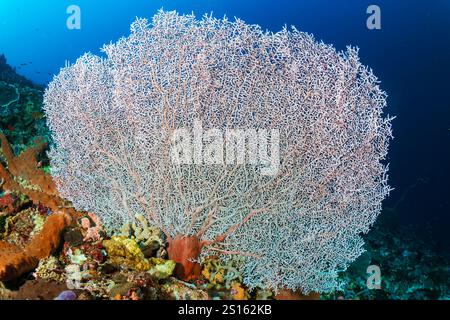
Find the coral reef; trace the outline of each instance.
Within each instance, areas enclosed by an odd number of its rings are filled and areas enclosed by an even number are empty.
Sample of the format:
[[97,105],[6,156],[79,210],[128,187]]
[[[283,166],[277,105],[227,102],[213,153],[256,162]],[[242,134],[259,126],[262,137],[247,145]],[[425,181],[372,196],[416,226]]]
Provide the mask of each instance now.
[[[366,252],[345,271],[340,273],[339,280],[343,285],[341,289],[322,295],[321,299],[383,300],[391,299],[396,300],[424,300],[437,299],[446,300],[450,299],[450,262],[447,257],[441,255],[431,242],[426,242],[418,236],[413,228],[393,226],[390,221],[393,213],[384,212],[380,219],[369,233],[365,236],[366,246]],[[376,265],[380,267],[381,273],[381,289],[369,289],[366,283],[369,275],[366,268],[370,265]]]
[[0,54],[0,81],[4,82],[18,85],[32,87],[30,88],[42,89],[42,87],[36,84],[22,76],[18,74],[17,73],[15,69],[10,66],[7,62],[7,60],[4,54]]
[[[6,122],[5,132],[0,132],[1,147],[0,168],[1,187],[4,191],[0,197],[0,240],[1,249],[0,254],[0,281],[8,281],[13,280],[38,267],[36,275],[44,280],[53,277],[45,274],[46,270],[50,273],[55,272],[53,264],[47,265],[45,259],[58,248],[63,229],[69,225],[73,219],[79,218],[80,213],[74,210],[67,201],[60,197],[52,177],[42,164],[49,162],[42,153],[47,148],[47,143],[44,138],[33,138],[41,134],[35,127],[37,122],[45,126],[41,110],[42,102],[42,88],[33,84],[17,74],[6,62],[5,57],[0,56],[0,100],[3,106],[0,121],[1,127]],[[19,131],[23,133],[22,139],[18,139]],[[8,143],[7,134],[13,144]],[[14,129],[9,125],[14,122]],[[33,140],[32,146],[27,145]],[[15,121],[15,116],[20,119]]]
[[140,214],[163,232],[168,243],[168,257],[177,263],[175,274],[186,281],[200,278],[202,260],[212,254],[220,254],[224,260],[233,255],[244,256],[243,282],[254,289],[261,284],[274,289],[298,289],[325,292],[336,288],[337,271],[344,269],[363,252],[361,233],[366,233],[379,214],[382,201],[390,191],[387,181],[388,168],[384,163],[391,137],[391,117],[383,115],[387,97],[372,70],[361,63],[357,48],[348,47],[343,53],[292,27],[272,34],[240,20],[217,19],[209,15],[202,18],[160,10],[150,21],[138,18],[131,26],[131,34],[103,47],[104,58],[87,53],[54,77],[44,94],[44,109],[54,143],[50,153],[52,171],[60,191],[77,209],[96,212],[109,232],[119,231],[125,223],[135,224]]
[[41,231],[29,241],[23,249],[17,246],[0,240],[0,281],[5,281],[14,279],[24,273],[32,270],[36,268],[40,260],[48,257],[59,245],[61,232],[72,221],[68,215],[61,213],[57,213],[48,217]]
[[14,191],[25,195],[32,200],[35,205],[43,204],[46,207],[54,211],[61,210],[67,205],[67,201],[60,197],[52,177],[37,166],[37,155],[43,151],[48,145],[43,141],[37,141],[35,145],[23,151],[17,156],[15,156],[4,134],[0,131],[0,137],[2,153],[5,158],[7,163],[7,167],[0,163],[0,177],[3,182],[3,188],[7,190]]
[[6,109],[12,104],[18,101],[20,96],[18,89],[13,85],[5,83],[6,82],[0,82],[0,106],[2,111],[5,112],[4,109]]
[[18,75],[12,67],[7,64],[6,59],[4,55],[0,55],[0,128],[6,135],[9,141],[11,141],[15,152],[18,153],[26,148],[33,140],[36,136],[49,137],[49,131],[46,125],[42,109],[43,88],[33,83],[22,76]]
[[62,292],[66,291],[67,287],[65,283],[59,282],[52,280],[35,279],[37,280],[31,280],[26,282],[16,291],[9,292],[11,300],[52,300],[58,296]]
[[45,221],[46,215],[40,213],[38,209],[31,207],[22,210],[14,214],[9,213],[5,215],[4,214],[5,220],[2,230],[2,233],[0,233],[0,238],[18,246],[22,247],[33,237],[42,230]]
[[158,279],[163,279],[169,277],[173,272],[175,268],[175,262],[171,260],[165,260],[161,258],[152,257],[148,259],[146,259],[138,244],[134,239],[126,238],[123,236],[114,236],[109,240],[103,241],[103,245],[107,252],[108,256],[108,262],[119,269],[128,269],[138,271],[148,271],[153,276]]
[[127,238],[131,238],[135,240],[138,244],[142,250],[145,256],[156,256],[164,258],[166,255],[166,250],[164,249],[165,243],[164,235],[161,230],[149,224],[147,219],[142,215],[138,214],[136,217],[136,223],[126,223],[121,229],[119,234]]
[[[244,282],[243,266],[246,257],[234,254],[225,258],[221,255],[209,255],[202,261],[194,260],[186,272],[195,275],[190,283],[184,281],[186,269],[178,269],[187,263],[183,262],[198,253],[188,252],[200,244],[199,239],[179,238],[181,242],[192,241],[194,245],[170,247],[176,238],[167,239],[161,230],[149,223],[145,215],[136,214],[133,221],[124,224],[120,233],[108,233],[98,216],[90,212],[75,212],[70,206],[56,191],[47,168],[39,163],[48,163],[44,156],[37,155],[45,148],[45,142],[41,140],[30,149],[25,148],[32,136],[41,136],[34,130],[10,130],[1,124],[8,140],[2,135],[2,150],[0,171],[3,192],[0,196],[0,299],[113,300],[182,299],[287,299],[292,300],[317,299],[319,294],[313,293],[306,296],[300,292],[282,289],[277,292],[266,286],[247,287]],[[450,299],[450,273],[448,260],[440,256],[428,245],[418,239],[410,232],[395,230],[378,222],[364,238],[366,251],[345,271],[339,273],[338,282],[342,284],[339,290],[321,294],[321,299]],[[39,89],[14,74],[13,69],[5,65],[4,57],[0,57],[0,104],[7,105],[8,112],[19,106],[23,120],[41,116],[31,114],[42,104]],[[368,290],[366,283],[367,278],[366,267],[371,264],[380,265],[382,272],[381,290]],[[28,104],[29,108],[22,108],[31,93],[35,94]],[[274,246],[272,254],[283,254]],[[269,274],[272,264],[267,264],[266,269]],[[13,123],[10,116],[5,116],[9,123]],[[167,251],[171,256],[174,260],[167,259]],[[108,203],[104,204],[109,211]]]
[[[68,299],[89,300],[93,299],[132,300],[163,299],[232,299],[236,300],[251,299],[265,300],[270,299],[294,300],[327,299],[448,299],[450,291],[448,285],[448,262],[439,257],[428,247],[410,234],[399,232],[390,232],[378,223],[366,237],[366,251],[347,271],[340,273],[340,281],[345,282],[342,289],[320,295],[316,293],[306,295],[288,290],[280,290],[276,293],[265,287],[249,288],[242,283],[243,275],[239,268],[244,262],[241,256],[234,256],[230,259],[224,260],[217,256],[209,256],[201,265],[201,276],[194,282],[188,283],[174,277],[175,261],[158,258],[153,250],[153,256],[144,257],[145,240],[139,241],[130,233],[128,237],[120,235],[109,238],[102,228],[100,224],[89,224],[89,227],[97,227],[98,239],[85,238],[87,232],[86,221],[97,221],[96,217],[87,213],[62,231],[64,243],[53,251],[53,255],[46,258],[30,259],[37,266],[35,271],[20,282],[18,287],[0,286],[0,299]],[[0,252],[11,252],[13,256],[25,258],[22,247],[33,241],[30,232],[40,224],[35,216],[42,216],[37,209],[26,209],[7,219],[7,229],[2,236],[4,241],[0,242]],[[366,269],[369,264],[379,264],[382,269],[382,288],[378,290],[368,290],[366,284],[367,276]],[[27,261],[20,261],[20,265],[27,265]],[[41,232],[46,233],[45,224]]]
[[95,242],[101,239],[102,226],[100,221],[99,218],[92,213],[88,213],[88,217],[86,217],[82,218],[81,222],[82,228],[86,230],[86,235],[84,236],[83,241],[88,241]]
[[210,298],[207,292],[199,289],[195,286],[179,280],[172,277],[168,282],[161,286],[161,290],[162,294],[166,299],[173,300],[209,300]]
[[[54,187],[54,183],[47,167],[42,164],[48,162],[43,151],[47,144],[43,139],[26,139],[34,142],[32,146],[26,148],[23,139],[18,139],[19,130],[4,127],[5,134],[1,134],[2,150],[0,162],[1,184],[3,192],[0,198],[0,299],[113,299],[128,300],[151,299],[210,298],[203,287],[179,281],[172,277],[175,267],[175,262],[167,259],[167,243],[161,230],[149,224],[147,219],[142,215],[136,215],[136,222],[123,225],[122,232],[111,238],[107,237],[100,219],[92,213],[75,212],[67,201],[61,198]],[[37,117],[35,107],[42,104],[37,86],[22,87],[31,83],[20,81],[20,77],[13,81],[13,70],[7,66],[8,83],[0,83],[0,102],[9,108],[3,108],[5,121],[11,124],[14,112],[20,112],[21,120]],[[40,136],[35,130],[26,137]],[[240,295],[242,288],[235,286],[236,295]],[[28,99],[31,92],[37,95],[32,100]],[[63,246],[57,245],[62,237]],[[24,97],[29,102],[23,103]],[[21,108],[24,104],[28,108]],[[6,76],[1,79],[6,81]]]
[[67,278],[65,271],[62,266],[59,260],[55,256],[51,256],[45,259],[41,259],[33,275],[36,279],[51,280],[58,282],[65,282]]
[[146,247],[150,245],[155,241],[160,245],[163,245],[163,242],[161,232],[158,228],[150,225],[147,220],[143,215],[136,215],[136,220],[139,224],[135,223],[131,224],[127,223],[121,230],[122,235],[127,237],[131,236],[139,243]]
[[121,236],[113,236],[110,240],[106,240],[102,243],[108,254],[108,258],[109,262],[118,268],[127,268],[133,270],[142,271],[146,271],[150,269],[150,262],[145,258],[136,241],[132,239]]
[[151,267],[148,271],[149,274],[156,279],[160,280],[165,279],[166,279],[172,275],[174,271],[176,265],[174,261],[172,260],[165,260],[161,258],[157,258],[154,257],[150,258],[150,263]]
[[209,293],[213,298],[241,300],[245,300],[250,298],[249,290],[242,285],[243,277],[242,273],[239,270],[244,262],[242,257],[237,256],[226,261],[222,261],[216,257],[208,257],[203,264],[202,274],[206,282],[206,286],[209,290]]

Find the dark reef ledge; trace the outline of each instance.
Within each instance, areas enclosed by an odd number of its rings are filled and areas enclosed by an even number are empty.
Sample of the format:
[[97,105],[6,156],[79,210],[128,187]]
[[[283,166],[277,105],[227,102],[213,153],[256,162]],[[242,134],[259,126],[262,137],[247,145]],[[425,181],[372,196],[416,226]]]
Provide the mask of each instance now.
[[17,153],[23,150],[32,143],[35,138],[39,136],[48,139],[50,135],[45,123],[44,115],[42,111],[42,104],[44,87],[34,83],[32,81],[17,73],[15,69],[8,64],[5,55],[1,53],[0,58],[0,129],[6,136],[11,143],[15,153]]
[[6,82],[6,83],[18,85],[32,87],[30,88],[41,89],[42,91],[43,87],[42,86],[34,83],[32,81],[17,73],[15,68],[11,67],[7,62],[7,60],[4,54],[0,54],[0,81]]

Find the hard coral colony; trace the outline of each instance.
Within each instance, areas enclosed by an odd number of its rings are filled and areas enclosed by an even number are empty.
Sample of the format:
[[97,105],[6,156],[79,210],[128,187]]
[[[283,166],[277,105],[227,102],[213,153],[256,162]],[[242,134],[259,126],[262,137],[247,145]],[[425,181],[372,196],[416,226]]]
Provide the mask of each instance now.
[[[248,288],[301,289],[303,293],[328,291],[337,287],[337,272],[345,268],[363,252],[360,234],[368,231],[381,210],[381,202],[390,191],[387,181],[387,167],[380,162],[385,158],[391,134],[390,118],[382,115],[386,97],[371,70],[360,63],[357,49],[349,47],[346,52],[340,52],[293,28],[274,33],[264,32],[258,26],[206,16],[198,21],[194,16],[161,11],[151,20],[138,19],[132,24],[130,36],[103,47],[106,59],[85,53],[75,64],[62,69],[45,91],[44,108],[55,144],[50,152],[52,172],[61,195],[72,201],[76,209],[96,212],[109,233],[118,232],[124,224],[140,224],[137,217],[144,216],[150,224],[160,228],[167,239],[169,258],[176,261],[176,275],[185,280],[198,279],[202,271],[200,264],[211,254],[226,262],[236,255],[242,257],[242,281]],[[278,130],[279,141],[279,170],[275,175],[261,175],[262,164],[220,161],[223,154],[211,147],[214,139],[224,139],[216,133],[243,129]],[[178,142],[172,138],[176,128],[194,128],[199,122],[205,128],[199,141],[212,143],[196,153],[197,162],[180,165],[172,161],[174,147]],[[108,251],[134,253],[121,237],[115,236],[104,245]],[[133,255],[131,260],[137,269],[147,269],[149,262],[139,254]],[[226,136],[226,144],[244,145],[252,137]],[[238,284],[232,284],[235,294],[242,298],[246,295]]]

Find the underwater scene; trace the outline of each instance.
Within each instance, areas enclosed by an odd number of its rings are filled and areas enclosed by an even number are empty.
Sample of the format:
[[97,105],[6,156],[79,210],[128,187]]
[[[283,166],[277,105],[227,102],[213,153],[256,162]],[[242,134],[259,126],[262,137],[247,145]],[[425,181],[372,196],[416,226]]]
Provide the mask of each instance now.
[[0,0],[0,300],[450,300],[450,1],[326,0],[201,0],[195,1],[169,0]]

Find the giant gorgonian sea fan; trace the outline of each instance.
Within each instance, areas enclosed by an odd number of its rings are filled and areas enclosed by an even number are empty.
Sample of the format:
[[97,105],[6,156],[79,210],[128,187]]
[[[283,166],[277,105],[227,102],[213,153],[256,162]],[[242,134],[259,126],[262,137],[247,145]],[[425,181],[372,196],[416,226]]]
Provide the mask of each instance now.
[[[54,78],[45,93],[45,110],[55,144],[50,152],[52,171],[61,194],[71,200],[75,208],[95,212],[111,232],[143,215],[166,234],[169,245],[169,257],[178,263],[177,273],[186,280],[198,276],[198,261],[211,254],[219,254],[224,260],[234,256],[242,257],[243,280],[249,287],[301,288],[303,292],[331,290],[337,286],[337,273],[345,268],[363,252],[361,233],[367,232],[381,210],[381,202],[391,190],[387,184],[387,167],[380,162],[385,158],[391,134],[391,118],[382,116],[386,96],[371,70],[360,63],[357,49],[349,47],[345,52],[337,52],[332,46],[316,41],[311,35],[287,28],[277,33],[263,32],[259,26],[205,16],[199,21],[192,15],[160,11],[151,20],[138,19],[131,25],[131,35],[103,48],[104,58],[87,53]],[[268,161],[224,162],[219,159],[247,150],[247,157],[260,146],[268,147],[266,155],[280,154],[274,174],[261,174]],[[176,151],[181,158],[195,153],[193,159],[181,163],[174,161],[174,146],[181,141],[203,143],[204,149]],[[200,136],[189,135],[196,126],[202,130]],[[213,143],[237,148],[208,148]],[[181,127],[186,137],[173,138]],[[259,135],[259,140],[252,139],[259,132],[272,133]],[[214,161],[205,161],[208,151]]]

